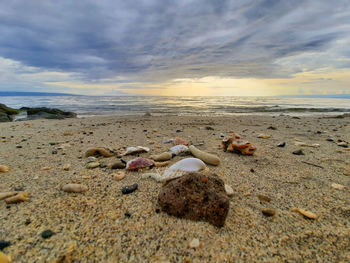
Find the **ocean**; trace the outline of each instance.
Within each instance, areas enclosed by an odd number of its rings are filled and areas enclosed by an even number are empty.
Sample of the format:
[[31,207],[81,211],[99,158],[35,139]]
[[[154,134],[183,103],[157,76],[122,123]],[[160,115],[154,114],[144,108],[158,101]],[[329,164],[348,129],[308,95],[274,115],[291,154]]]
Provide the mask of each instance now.
[[78,117],[102,115],[142,115],[148,112],[155,116],[160,115],[199,115],[203,116],[249,114],[265,114],[274,115],[278,114],[300,115],[337,114],[350,112],[350,99],[336,98],[308,98],[274,97],[232,97],[228,96],[222,97],[176,97],[154,96],[51,96],[4,96],[0,98],[0,102],[12,108],[29,107],[49,107],[77,113]]

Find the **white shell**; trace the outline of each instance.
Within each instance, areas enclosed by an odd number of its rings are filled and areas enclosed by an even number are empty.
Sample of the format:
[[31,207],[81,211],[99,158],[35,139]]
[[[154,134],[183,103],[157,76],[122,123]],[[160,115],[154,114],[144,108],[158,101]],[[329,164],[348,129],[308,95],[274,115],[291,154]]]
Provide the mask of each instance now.
[[137,147],[128,147],[125,152],[124,155],[126,155],[138,153],[145,152],[149,152],[150,149],[147,147],[139,146],[135,146]]
[[177,146],[172,146],[174,147],[170,148],[171,153],[176,154],[174,155],[179,155],[181,153],[188,152],[189,150],[189,148],[187,146],[183,145],[175,145]]
[[162,181],[165,181],[171,179],[177,178],[182,176],[188,172],[197,172],[205,169],[206,167],[205,163],[199,159],[195,158],[187,158],[181,160],[174,164],[165,171],[162,176]]

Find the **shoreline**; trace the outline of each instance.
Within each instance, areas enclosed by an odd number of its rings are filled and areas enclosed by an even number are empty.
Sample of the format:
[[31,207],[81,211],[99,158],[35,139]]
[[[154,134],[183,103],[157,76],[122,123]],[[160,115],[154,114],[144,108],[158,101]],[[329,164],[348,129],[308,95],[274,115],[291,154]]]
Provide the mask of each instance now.
[[[8,166],[10,171],[1,174],[0,192],[22,189],[30,194],[28,201],[8,206],[0,200],[0,237],[12,243],[2,252],[13,257],[13,262],[53,262],[66,259],[75,262],[234,262],[238,261],[251,262],[279,262],[284,260],[305,261],[317,258],[320,262],[350,260],[350,254],[347,249],[350,245],[349,217],[350,183],[349,179],[350,165],[348,148],[340,147],[336,144],[337,140],[350,141],[350,118],[324,118],[320,116],[273,116],[251,115],[220,116],[99,116],[60,120],[40,120],[1,123],[0,164]],[[151,148],[150,153],[139,154],[143,157],[168,150],[170,145],[161,143],[166,139],[178,137],[196,144],[205,143],[199,149],[218,155],[222,162],[219,166],[207,166],[235,191],[230,200],[230,209],[224,226],[220,229],[202,221],[192,221],[173,217],[158,211],[157,196],[162,184],[141,177],[143,172],[125,172],[125,178],[120,181],[113,180],[113,170],[106,168],[85,169],[86,161],[83,153],[90,147],[109,147],[119,151],[123,147],[142,145]],[[234,131],[256,146],[257,150],[253,157],[223,152],[220,146],[223,135],[228,135]],[[60,186],[67,183],[82,183],[90,189],[84,194],[71,194],[60,191]],[[139,189],[129,195],[121,195],[121,187],[138,182]],[[316,220],[306,219],[292,208],[304,209],[318,215]],[[40,234],[49,228],[56,234],[44,240]],[[266,217],[261,209],[272,209],[277,212],[273,217]],[[195,238],[199,239],[199,248],[189,248],[189,243]],[[101,163],[108,164],[117,158],[100,158]],[[260,201],[258,194],[271,198],[270,202]],[[301,148],[305,155],[298,156],[291,153]],[[266,139],[257,138],[260,133],[272,136]],[[335,189],[332,184],[344,185],[344,190]],[[170,161],[170,165],[185,157],[176,157]],[[278,148],[277,143],[286,142],[285,148]],[[319,146],[299,146],[296,142]],[[69,172],[62,169],[67,164],[71,165]],[[159,172],[168,167],[158,167]]]

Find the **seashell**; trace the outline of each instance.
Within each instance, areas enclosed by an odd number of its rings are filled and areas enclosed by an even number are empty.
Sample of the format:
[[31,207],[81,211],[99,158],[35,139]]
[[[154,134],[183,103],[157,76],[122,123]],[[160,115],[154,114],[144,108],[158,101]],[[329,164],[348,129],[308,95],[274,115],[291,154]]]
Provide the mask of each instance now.
[[149,152],[150,149],[147,147],[139,146],[135,146],[137,147],[128,147],[124,153],[123,155],[130,155],[139,153],[148,152]]
[[65,191],[63,192],[74,193],[83,193],[87,191],[88,189],[88,187],[84,185],[80,184],[69,184],[62,186],[61,190]]
[[196,157],[208,164],[214,165],[216,166],[220,164],[220,158],[215,155],[207,153],[196,148],[195,146],[191,145],[189,148],[190,152]]
[[28,193],[26,192],[20,192],[14,196],[10,197],[9,197],[6,199],[5,200],[6,203],[9,204],[17,203],[25,201],[29,200],[28,199]]
[[205,169],[206,167],[205,163],[201,160],[196,158],[187,158],[181,160],[174,164],[165,171],[164,172],[162,176],[162,181],[165,181],[173,179],[180,177],[189,172],[197,172]]
[[292,211],[297,212],[298,212],[304,216],[310,219],[317,219],[317,215],[309,211],[303,209],[297,208],[293,208]]
[[189,143],[184,140],[178,137],[177,137],[173,140],[173,144],[176,145],[186,145],[187,147],[188,144]]
[[139,157],[134,159],[133,159],[128,162],[127,161],[126,168],[127,169],[131,171],[134,171],[140,169],[148,167],[152,167],[156,164],[155,163],[153,160],[145,158]]
[[86,166],[87,169],[92,169],[97,167],[101,165],[100,164],[99,162],[90,162],[92,163],[88,163]]
[[97,155],[100,155],[106,157],[110,157],[115,155],[115,153],[111,150],[107,148],[99,147],[93,147],[95,148],[90,148],[86,151],[85,156],[86,157]]
[[153,159],[155,161],[167,161],[171,159],[172,157],[172,153],[170,152],[166,152],[156,155],[152,155],[151,154],[150,159]]
[[15,195],[19,193],[17,192],[2,192],[4,193],[0,193],[0,200],[2,200]]
[[9,169],[7,166],[1,165],[0,166],[0,172],[7,172]]
[[177,146],[172,146],[174,147],[170,148],[171,153],[176,155],[187,154],[189,152],[189,148],[187,146],[183,145],[175,145]]
[[240,141],[236,141],[232,142],[232,147],[233,151],[239,151],[241,154],[246,155],[253,155],[256,150],[256,147],[251,144],[250,142],[244,141],[238,140]]

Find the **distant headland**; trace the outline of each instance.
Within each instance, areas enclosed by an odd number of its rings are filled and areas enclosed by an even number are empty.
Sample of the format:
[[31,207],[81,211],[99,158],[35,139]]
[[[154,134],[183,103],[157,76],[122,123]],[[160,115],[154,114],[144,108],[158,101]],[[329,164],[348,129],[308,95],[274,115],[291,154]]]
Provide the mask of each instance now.
[[11,91],[0,91],[0,97],[3,96],[81,96],[81,95],[65,93],[58,93],[40,92],[29,92]]

